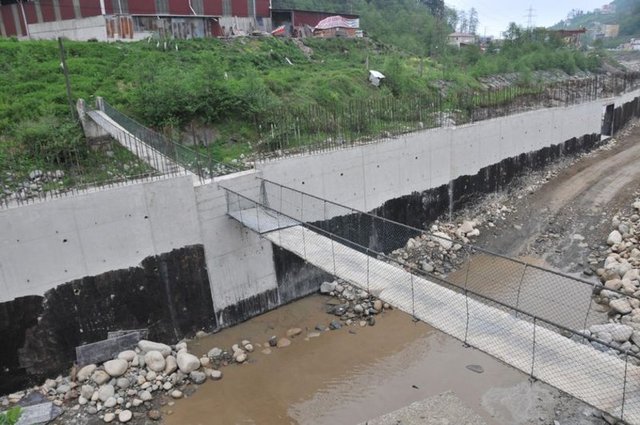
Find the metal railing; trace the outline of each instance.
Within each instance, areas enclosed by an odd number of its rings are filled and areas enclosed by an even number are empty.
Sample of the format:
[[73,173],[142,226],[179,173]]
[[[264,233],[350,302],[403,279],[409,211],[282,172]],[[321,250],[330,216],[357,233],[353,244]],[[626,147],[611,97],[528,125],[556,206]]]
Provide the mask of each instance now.
[[[616,417],[632,423],[640,423],[640,387],[639,374],[640,356],[622,345],[601,340],[584,330],[592,308],[591,294],[595,284],[550,270],[487,252],[471,245],[463,245],[461,249],[469,259],[481,252],[509,271],[505,276],[515,276],[514,284],[501,273],[477,267],[473,259],[467,261],[459,279],[441,278],[387,254],[389,248],[418,235],[426,235],[436,241],[437,237],[424,231],[362,212],[270,182],[265,181],[258,201],[226,188],[228,213],[245,224],[250,222],[255,230],[266,237],[275,230],[279,230],[271,241],[298,254],[307,261],[322,263],[327,272],[380,296],[384,301],[409,313],[458,339],[514,366],[535,378],[548,383]],[[562,313],[568,308],[577,308],[572,298],[562,299],[575,294],[574,287],[589,298],[578,302],[578,314]],[[390,289],[380,291],[379,281],[393,282]],[[320,242],[310,232],[325,237]],[[491,291],[486,289],[495,287],[505,292]]]
[[103,112],[126,131],[134,141],[140,141],[150,147],[157,152],[156,159],[158,169],[162,169],[168,160],[173,162],[203,179],[207,179],[233,173],[244,169],[239,165],[232,165],[215,160],[212,156],[201,151],[181,144],[145,126],[114,108],[102,99],[98,105]]
[[303,107],[292,106],[265,114],[258,121],[258,132],[261,141],[257,146],[259,158],[266,159],[302,152],[314,152],[345,147],[356,144],[370,143],[381,138],[392,137],[420,130],[455,125],[461,125],[488,119],[507,116],[539,108],[567,106],[619,95],[640,87],[640,72],[630,72],[625,74],[596,76],[528,86],[512,86],[489,90],[457,92],[445,95],[440,92],[427,96],[404,98],[387,97],[362,100],[350,100],[327,107],[320,105],[310,105]]

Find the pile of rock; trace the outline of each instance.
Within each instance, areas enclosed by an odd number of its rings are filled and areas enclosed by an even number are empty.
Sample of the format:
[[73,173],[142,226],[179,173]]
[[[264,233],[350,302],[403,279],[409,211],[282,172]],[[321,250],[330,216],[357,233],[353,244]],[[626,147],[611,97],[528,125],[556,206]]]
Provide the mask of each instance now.
[[38,170],[34,170],[29,173],[28,178],[21,182],[15,174],[8,172],[6,173],[3,180],[2,194],[5,199],[23,199],[30,198],[38,194],[43,192],[45,187],[52,189],[58,189],[63,187],[65,174],[62,170],[49,171],[45,172]]
[[338,280],[331,282],[323,282],[320,288],[321,293],[336,298],[338,302],[331,302],[327,303],[327,313],[335,316],[338,318],[331,321],[328,327],[321,324],[316,326],[316,330],[321,331],[328,330],[336,330],[346,326],[358,325],[362,327],[375,325],[375,316],[384,311],[391,309],[391,306],[367,292],[349,284],[342,280]]
[[396,250],[391,253],[390,257],[401,264],[414,269],[420,269],[428,273],[443,277],[454,269],[466,259],[462,251],[463,245],[468,243],[474,238],[480,235],[479,224],[479,220],[464,220],[461,224],[436,222],[432,225],[430,234],[424,233],[414,238],[409,239],[405,247]]
[[611,323],[604,325],[596,325],[588,330],[599,339],[625,351],[630,350],[635,353],[640,353],[640,246],[638,240],[640,233],[640,198],[632,204],[633,211],[628,216],[618,215],[614,216],[612,222],[614,229],[608,236],[607,241],[609,248],[603,265],[595,271],[603,285],[594,294],[594,300],[607,308]]
[[[214,368],[208,357],[199,358],[188,352],[186,343],[182,342],[173,346],[141,339],[135,349],[121,352],[113,359],[105,362],[101,365],[92,364],[84,366],[69,376],[49,379],[40,387],[33,390],[38,391],[58,406],[62,406],[79,414],[96,415],[106,423],[115,422],[125,423],[137,418],[146,417],[153,420],[159,420],[161,415],[152,402],[156,395],[163,395],[169,398],[177,399],[182,398],[186,387],[190,384],[201,384],[209,378],[216,380],[221,379],[222,373]],[[3,404],[8,406],[19,401],[28,392],[22,392],[6,398]]]

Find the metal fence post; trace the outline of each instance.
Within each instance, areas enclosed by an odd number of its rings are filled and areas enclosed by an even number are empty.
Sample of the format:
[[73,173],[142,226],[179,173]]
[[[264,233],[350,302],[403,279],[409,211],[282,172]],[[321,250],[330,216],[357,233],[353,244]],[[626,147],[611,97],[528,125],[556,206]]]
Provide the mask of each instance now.
[[335,255],[334,240],[335,239],[331,238],[332,256],[333,260],[334,276],[338,277],[337,276],[336,264]]
[[412,302],[412,315],[414,319],[416,319],[415,308],[415,300],[414,281],[414,277],[413,272],[410,271],[411,284]]
[[536,343],[536,333],[537,321],[537,317],[534,316],[533,327],[533,334],[532,355],[532,361],[530,375],[530,379],[532,380],[536,379],[534,377],[535,353]]
[[370,261],[369,248],[366,249],[367,263],[367,292],[370,293]]
[[516,317],[518,317],[519,303],[521,291],[522,286],[526,272],[528,266],[529,265],[525,263],[518,287],[516,303]]
[[624,421],[624,410],[626,399],[626,389],[627,381],[628,363],[628,359],[629,355],[628,351],[629,350],[625,351],[625,368],[624,373],[623,392],[621,408],[621,414],[620,419]]

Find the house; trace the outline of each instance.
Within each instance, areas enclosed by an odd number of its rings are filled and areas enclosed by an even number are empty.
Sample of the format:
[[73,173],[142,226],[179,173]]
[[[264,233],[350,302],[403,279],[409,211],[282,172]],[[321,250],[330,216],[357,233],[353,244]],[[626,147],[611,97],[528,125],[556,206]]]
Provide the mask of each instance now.
[[386,78],[383,74],[378,71],[374,70],[370,70],[369,73],[369,80],[371,84],[377,87],[379,87],[383,80],[384,79]]
[[[286,30],[286,35],[295,36],[311,36],[316,26],[323,20],[337,14],[334,12],[324,12],[304,10],[284,9],[272,9],[271,17],[274,28],[280,26],[284,26]],[[352,14],[343,14],[339,15],[348,20],[359,20],[359,16]]]
[[476,43],[476,37],[474,34],[466,33],[455,32],[448,35],[448,43],[455,46],[460,47],[466,45],[471,45]]
[[49,39],[61,36],[77,40],[135,40],[145,38],[152,34],[158,34],[163,37],[184,39],[200,37],[230,35],[248,33],[255,30],[272,31],[270,0],[40,0],[36,1],[22,0],[5,0],[0,7],[0,36],[16,36],[20,38]]
[[340,16],[330,16],[318,22],[313,31],[314,36],[323,38],[344,37],[354,38],[358,35],[359,25],[359,19],[351,19]]

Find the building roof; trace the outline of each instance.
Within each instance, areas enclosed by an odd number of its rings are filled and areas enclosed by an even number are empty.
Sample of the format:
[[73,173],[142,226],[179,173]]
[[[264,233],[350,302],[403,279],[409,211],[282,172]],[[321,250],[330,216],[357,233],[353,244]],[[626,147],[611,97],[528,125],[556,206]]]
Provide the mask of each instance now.
[[348,19],[338,15],[328,17],[322,20],[316,25],[315,30],[322,30],[336,28],[351,28],[355,29],[359,28],[359,19]]
[[450,34],[449,33],[449,37],[475,37],[475,35],[470,33],[465,33],[455,32]]

